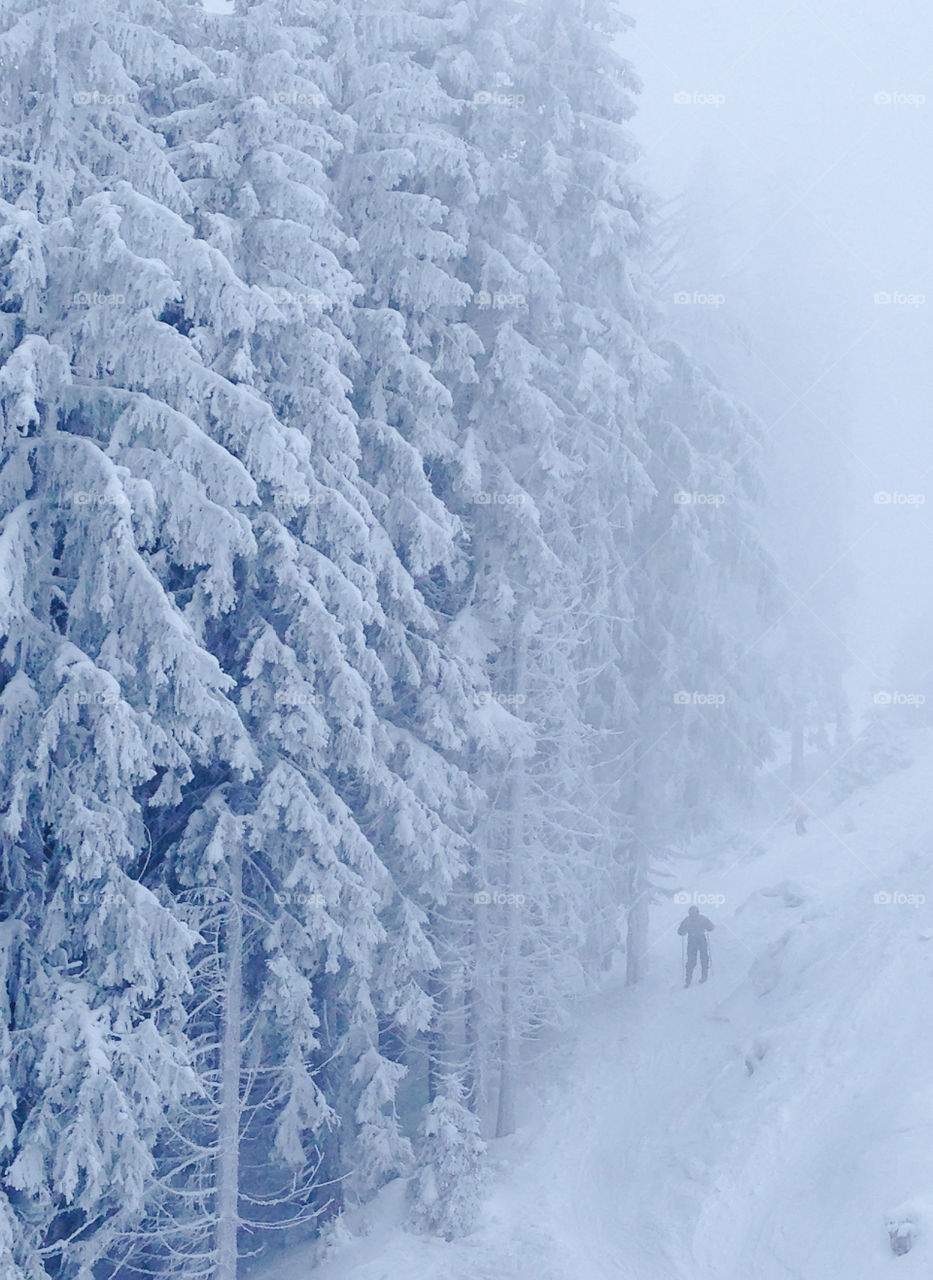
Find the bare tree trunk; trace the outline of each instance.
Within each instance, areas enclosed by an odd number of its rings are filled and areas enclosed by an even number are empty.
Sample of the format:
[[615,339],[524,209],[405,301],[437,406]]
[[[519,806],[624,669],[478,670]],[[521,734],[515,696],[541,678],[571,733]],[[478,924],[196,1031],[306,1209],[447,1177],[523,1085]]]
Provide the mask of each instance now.
[[626,985],[633,986],[638,982],[641,976],[642,959],[647,949],[649,923],[648,856],[646,847],[638,841],[633,841],[629,850],[630,865],[626,939]]
[[791,737],[791,787],[797,795],[804,789],[804,731],[802,722],[795,718],[792,728]]
[[[468,1069],[465,1081],[472,1108],[480,1118],[484,1135],[488,1133],[490,1123],[489,1106],[490,1093],[489,1080],[491,1040],[490,1029],[490,992],[487,977],[491,954],[489,942],[489,906],[484,903],[483,898],[488,902],[488,876],[485,857],[478,852],[474,881],[475,897],[472,905],[470,947],[471,963],[470,982],[466,1011],[466,1029],[468,1056]],[[487,837],[485,831],[479,845]]]
[[221,1087],[218,1123],[217,1243],[217,1267],[214,1280],[236,1280],[238,1265],[239,1182],[240,1090],[242,1054],[242,852],[237,838],[230,856],[231,889],[227,915],[225,957],[226,983],[221,1054]]
[[635,986],[642,976],[642,962],[647,950],[650,920],[650,867],[651,845],[655,832],[654,825],[647,820],[651,809],[651,790],[654,780],[649,751],[641,751],[646,737],[644,725],[660,723],[661,710],[656,697],[652,700],[643,693],[638,735],[635,745],[636,759],[631,766],[628,776],[628,808],[632,834],[626,851],[627,871],[626,916],[626,986]]
[[446,1052],[449,1035],[449,1016],[448,1011],[449,989],[449,977],[446,964],[441,972],[448,981],[443,983],[436,975],[428,979],[427,988],[434,1005],[434,1020],[426,1035],[426,1059],[424,1067],[425,1077],[424,1085],[426,1104],[432,1103],[438,1095],[442,1076],[447,1069]]
[[[513,758],[510,785],[510,835],[507,856],[507,883],[505,964],[502,973],[502,1040],[496,1137],[504,1137],[514,1132],[516,1124],[515,1110],[518,1072],[518,1029],[517,986],[519,979],[519,955],[520,945],[519,908],[516,903],[525,856],[524,839],[526,791],[525,784],[525,762],[523,758]],[[512,649],[513,661],[512,686],[515,712],[524,704],[526,681],[526,641],[524,612],[520,612],[514,624]]]
[[834,747],[838,750],[843,750],[852,745],[851,714],[844,695],[840,691],[836,707],[835,722]]
[[503,1019],[505,1024],[500,1072],[496,1137],[504,1137],[514,1133],[516,1125],[516,1098],[518,1067],[517,1060],[517,1042],[514,1026],[514,996],[509,987],[510,974],[507,967],[503,985]]

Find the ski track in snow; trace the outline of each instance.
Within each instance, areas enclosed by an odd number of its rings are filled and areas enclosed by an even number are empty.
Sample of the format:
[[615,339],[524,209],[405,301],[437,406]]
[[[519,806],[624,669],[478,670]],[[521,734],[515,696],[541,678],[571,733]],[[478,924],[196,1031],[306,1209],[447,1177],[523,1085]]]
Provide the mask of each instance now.
[[[724,907],[708,909],[715,922],[712,980],[685,991],[680,984],[680,947],[674,931],[686,908],[672,903],[655,911],[647,979],[634,991],[616,987],[582,1003],[560,1072],[526,1100],[526,1121],[517,1137],[493,1146],[489,1194],[478,1230],[454,1245],[412,1236],[400,1229],[401,1183],[388,1189],[369,1213],[369,1234],[344,1245],[312,1273],[324,1280],[879,1280],[893,1266],[898,1280],[933,1275],[933,1213],[910,1253],[894,1257],[883,1225],[886,1213],[908,1197],[933,1197],[933,1090],[930,1086],[933,995],[933,819],[928,802],[933,753],[927,741],[915,765],[848,799],[801,839],[781,827],[763,835],[760,854],[696,865],[694,890],[726,895]],[[296,1249],[262,1272],[263,1280],[293,1280],[310,1275],[310,1252]],[[873,902],[877,890],[926,894],[923,907]]]

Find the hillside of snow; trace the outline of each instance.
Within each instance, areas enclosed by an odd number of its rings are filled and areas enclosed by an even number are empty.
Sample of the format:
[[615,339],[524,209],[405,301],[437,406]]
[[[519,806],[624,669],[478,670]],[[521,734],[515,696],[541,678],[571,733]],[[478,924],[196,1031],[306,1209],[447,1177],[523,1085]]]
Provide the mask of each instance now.
[[[648,976],[638,989],[626,990],[616,978],[575,1012],[572,1030],[531,1075],[520,1133],[491,1147],[489,1187],[481,1224],[468,1238],[451,1244],[414,1236],[399,1228],[405,1186],[395,1183],[367,1213],[356,1218],[322,1263],[311,1249],[292,1249],[259,1272],[266,1280],[508,1280],[863,1280],[927,1278],[933,1273],[933,965],[933,736],[914,742],[914,764],[835,806],[815,800],[808,835],[797,838],[777,805],[759,831],[739,834],[715,854],[695,854],[676,867],[681,896],[655,908]],[[683,990],[676,928],[693,894],[716,923],[709,984]],[[909,1249],[898,1257],[892,1249],[889,1229]]]

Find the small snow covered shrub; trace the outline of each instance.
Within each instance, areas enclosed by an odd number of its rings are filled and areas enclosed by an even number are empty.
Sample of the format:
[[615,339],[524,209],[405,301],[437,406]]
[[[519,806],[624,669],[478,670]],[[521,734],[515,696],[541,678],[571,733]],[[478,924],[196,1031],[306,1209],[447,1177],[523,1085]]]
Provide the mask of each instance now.
[[462,1086],[454,1075],[445,1077],[442,1093],[430,1104],[422,1126],[423,1138],[420,1150],[421,1168],[411,1185],[412,1206],[408,1221],[410,1227],[451,1240],[467,1233],[473,1225],[477,1211],[480,1186],[480,1161],[486,1146],[479,1135],[478,1119],[464,1106]]

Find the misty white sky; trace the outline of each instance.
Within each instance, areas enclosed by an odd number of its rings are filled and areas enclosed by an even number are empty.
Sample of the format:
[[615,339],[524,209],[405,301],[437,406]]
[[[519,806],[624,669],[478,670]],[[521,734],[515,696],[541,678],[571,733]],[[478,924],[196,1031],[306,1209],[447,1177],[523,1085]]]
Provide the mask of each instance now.
[[[714,220],[724,231],[710,250],[711,276],[721,269],[730,279],[722,291],[757,328],[767,369],[749,369],[749,381],[761,386],[756,408],[781,444],[783,430],[818,506],[820,443],[842,439],[849,467],[840,514],[858,591],[851,608],[849,639],[863,690],[884,687],[886,660],[902,622],[933,615],[933,274],[930,250],[933,206],[933,6],[923,0],[824,0],[786,5],[769,0],[625,0],[638,25],[624,46],[645,86],[635,130],[645,151],[644,177],[661,194],[675,194],[700,169],[713,173],[729,217]],[[877,505],[877,492],[922,495],[926,500]],[[828,553],[813,540],[813,581],[825,570]],[[875,303],[878,292],[914,296],[914,302]],[[809,470],[802,434],[812,430],[815,462]],[[712,277],[701,286],[714,293],[721,282]],[[819,587],[809,599],[818,608]]]

